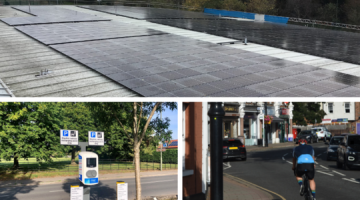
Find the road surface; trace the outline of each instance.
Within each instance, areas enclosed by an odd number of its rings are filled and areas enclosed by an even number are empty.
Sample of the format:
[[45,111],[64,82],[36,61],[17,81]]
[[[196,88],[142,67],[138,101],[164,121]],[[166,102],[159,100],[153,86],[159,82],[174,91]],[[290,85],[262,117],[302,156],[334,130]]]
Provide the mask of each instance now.
[[[300,200],[305,198],[299,195],[299,187],[292,171],[292,147],[286,147],[288,148],[269,149],[264,151],[248,152],[248,156],[246,161],[237,160],[235,161],[224,161],[224,172],[231,175],[245,180],[267,189],[280,195],[286,199],[291,200]],[[314,148],[317,159],[315,178],[317,187],[316,190],[316,199],[319,200],[345,200],[359,199],[360,193],[360,169],[350,170],[338,169],[336,166],[336,161],[326,161],[326,152],[327,146],[322,141],[317,144],[311,144]]]
[[[78,185],[80,182],[71,182],[69,183],[53,184],[33,186],[9,187],[0,187],[0,199],[3,200],[70,200],[70,185]],[[141,178],[142,190],[142,197],[177,195],[177,186],[178,182],[177,179],[177,175],[166,175],[168,176],[146,177]],[[129,199],[135,199],[135,178],[125,178],[127,179],[106,180],[100,181],[98,185],[91,187],[91,200],[112,200],[116,199],[116,181],[124,181],[128,183]]]

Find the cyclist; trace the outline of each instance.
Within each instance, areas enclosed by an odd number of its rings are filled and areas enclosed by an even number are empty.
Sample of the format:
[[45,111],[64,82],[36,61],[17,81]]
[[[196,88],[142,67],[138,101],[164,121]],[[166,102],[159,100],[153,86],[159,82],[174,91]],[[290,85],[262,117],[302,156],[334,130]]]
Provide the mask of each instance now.
[[309,145],[306,145],[307,143],[306,139],[301,139],[297,142],[299,142],[299,146],[295,147],[293,150],[293,165],[292,170],[293,170],[299,185],[300,185],[300,195],[303,196],[304,194],[304,188],[303,184],[302,175],[306,174],[309,180],[310,184],[310,188],[312,191],[312,193],[314,200],[316,200],[315,196],[315,192],[316,186],[314,179],[315,173],[315,163],[314,165],[315,156],[314,158],[315,153],[313,147]]

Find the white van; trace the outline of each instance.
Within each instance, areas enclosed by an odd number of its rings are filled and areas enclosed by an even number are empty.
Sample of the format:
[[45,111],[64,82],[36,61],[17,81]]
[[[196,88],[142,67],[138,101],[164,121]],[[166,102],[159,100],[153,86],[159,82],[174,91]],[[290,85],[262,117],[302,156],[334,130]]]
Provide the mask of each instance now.
[[310,130],[315,130],[316,133],[319,139],[321,140],[321,139],[325,141],[328,140],[330,140],[332,136],[330,132],[324,127],[315,127]]

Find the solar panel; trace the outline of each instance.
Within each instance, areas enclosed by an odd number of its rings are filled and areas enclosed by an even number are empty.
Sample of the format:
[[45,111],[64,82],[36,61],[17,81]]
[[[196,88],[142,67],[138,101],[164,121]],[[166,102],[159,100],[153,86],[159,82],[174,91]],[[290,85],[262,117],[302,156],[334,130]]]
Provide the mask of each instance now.
[[360,57],[358,52],[360,52],[360,34],[358,33],[306,27],[301,26],[262,22],[227,20],[208,20],[186,19],[149,19],[149,21],[176,27],[183,28],[225,37],[241,40],[247,37],[249,42],[256,43],[303,53],[353,63],[360,64]]
[[[268,56],[252,53],[249,58],[240,55],[249,53],[226,46],[209,46],[208,43],[176,35],[167,34],[161,35],[145,36],[82,42],[53,45],[51,47],[121,84],[146,97],[157,96],[167,97],[177,96],[184,97],[227,96],[231,97],[236,96],[247,97],[280,96],[294,97],[301,96],[328,96],[333,93],[340,94],[337,90],[342,90],[341,94],[356,93],[360,90],[359,77],[348,75],[295,62],[273,59]],[[197,63],[194,68],[189,62]],[[310,85],[314,85],[317,89],[311,89]],[[204,56],[204,52],[209,55],[212,57]],[[231,51],[231,55],[226,54]]]
[[83,5],[78,7],[94,10],[116,15],[123,16],[136,19],[212,19],[218,17],[213,15],[200,12],[194,12],[181,10],[171,9],[156,8],[146,7],[134,7],[115,5],[117,6],[95,5]]
[[14,26],[22,25],[39,24],[59,23],[72,22],[98,21],[110,21],[107,19],[93,15],[88,14],[67,9],[61,8],[54,6],[31,6],[29,11],[29,6],[15,6],[11,8],[13,8],[27,13],[33,15],[33,17],[16,17],[6,18],[0,19],[4,22],[9,25]]
[[52,44],[57,44],[74,42],[85,41],[114,38],[129,37],[149,35],[165,34],[163,32],[136,26],[132,26],[124,23],[116,22],[83,22],[81,23],[75,23],[53,24],[35,25],[19,26],[15,28],[20,31],[41,42],[47,45]]
[[172,142],[169,146],[169,147],[174,146],[178,146],[178,141],[176,141]]

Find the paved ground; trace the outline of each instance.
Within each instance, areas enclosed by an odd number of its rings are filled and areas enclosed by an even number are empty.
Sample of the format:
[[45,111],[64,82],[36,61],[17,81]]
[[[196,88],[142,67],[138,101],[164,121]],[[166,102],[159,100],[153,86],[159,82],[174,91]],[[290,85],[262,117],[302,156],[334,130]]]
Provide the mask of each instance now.
[[[252,151],[248,152],[248,156],[246,161],[242,161],[238,160],[223,164],[231,166],[224,168],[224,173],[241,179],[250,182],[282,196],[286,199],[297,200],[304,199],[298,194],[299,190],[299,187],[293,175],[292,166],[292,159],[291,155],[293,146],[287,146],[289,147],[264,149],[261,151]],[[322,142],[311,144],[314,147],[317,159],[315,179],[317,186],[317,200],[358,199],[359,195],[359,189],[360,179],[359,170],[350,170],[336,169],[336,161],[326,161],[326,150],[327,146]]]
[[[72,178],[67,178],[64,182],[49,184],[40,184],[35,180],[31,180],[36,183],[23,186],[0,187],[0,199],[5,200],[21,200],[23,199],[30,200],[34,199],[39,200],[46,200],[50,199],[57,200],[68,200],[70,193],[70,185],[78,185],[80,181],[76,181]],[[178,194],[177,179],[177,174],[165,175],[141,177],[142,193],[143,198],[166,196],[173,196]],[[91,187],[91,200],[110,200],[116,199],[116,181],[124,181],[128,183],[129,199],[135,199],[135,181],[134,177],[130,178],[126,178],[119,176],[118,178],[108,179],[101,179],[98,185]]]

